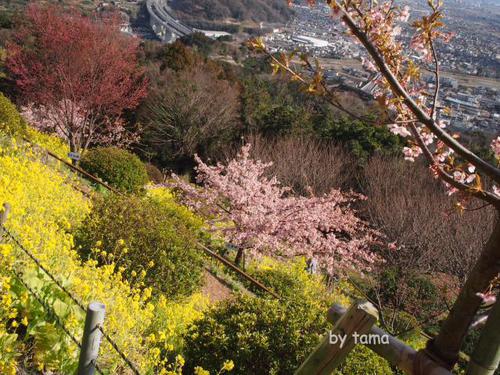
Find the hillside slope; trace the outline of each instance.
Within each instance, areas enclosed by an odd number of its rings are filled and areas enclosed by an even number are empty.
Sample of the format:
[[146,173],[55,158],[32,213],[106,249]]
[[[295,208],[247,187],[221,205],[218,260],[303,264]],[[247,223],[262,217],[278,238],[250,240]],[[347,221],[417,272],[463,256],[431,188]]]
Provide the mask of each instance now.
[[176,11],[179,17],[188,21],[200,21],[231,20],[242,21],[249,20],[259,22],[284,23],[291,17],[292,13],[285,0],[174,0],[171,4],[172,9]]

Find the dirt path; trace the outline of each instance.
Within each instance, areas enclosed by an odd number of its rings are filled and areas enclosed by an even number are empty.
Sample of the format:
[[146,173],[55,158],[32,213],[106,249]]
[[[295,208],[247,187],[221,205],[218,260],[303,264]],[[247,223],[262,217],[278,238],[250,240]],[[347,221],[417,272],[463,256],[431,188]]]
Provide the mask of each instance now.
[[232,297],[232,292],[230,288],[229,288],[217,278],[209,272],[210,271],[205,270],[204,275],[204,281],[202,289],[202,293],[208,296],[211,303],[214,303],[228,299]]

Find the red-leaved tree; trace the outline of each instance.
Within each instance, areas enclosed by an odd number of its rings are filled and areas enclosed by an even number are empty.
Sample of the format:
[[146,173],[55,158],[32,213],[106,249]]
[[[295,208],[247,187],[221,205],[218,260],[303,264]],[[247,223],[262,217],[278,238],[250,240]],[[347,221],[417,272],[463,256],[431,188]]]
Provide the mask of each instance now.
[[26,105],[24,112],[28,120],[44,130],[56,132],[68,140],[71,151],[85,150],[90,144],[111,143],[117,140],[125,143],[130,135],[123,126],[120,118],[124,110],[134,108],[146,94],[147,83],[143,76],[143,70],[138,67],[136,54],[139,41],[122,33],[119,29],[119,18],[114,16],[103,19],[92,19],[82,15],[76,9],[68,12],[57,6],[41,6],[34,3],[27,7],[24,19],[8,46],[7,66],[14,79]]
[[173,181],[168,186],[179,190],[185,203],[196,211],[210,217],[213,231],[222,232],[227,240],[238,248],[240,253],[249,253],[254,256],[265,255],[284,258],[303,256],[317,260],[321,268],[330,273],[339,274],[348,269],[368,270],[377,259],[370,249],[370,245],[376,241],[377,233],[369,228],[356,214],[350,206],[356,199],[364,199],[361,195],[353,193],[345,193],[335,190],[321,196],[299,196],[292,194],[291,189],[280,184],[275,177],[271,178],[266,177],[270,165],[249,157],[250,145],[246,145],[235,158],[224,165],[208,166],[197,157],[197,179],[201,187],[194,186],[174,175]]
[[[461,346],[476,313],[484,301],[495,300],[494,287],[500,273],[500,137],[492,140],[491,147],[497,159],[493,165],[460,142],[458,134],[449,133],[439,115],[450,111],[440,101],[440,87],[441,65],[439,57],[439,44],[449,42],[453,35],[443,30],[443,4],[441,0],[428,0],[429,12],[410,21],[410,6],[400,6],[393,0],[382,1],[362,0],[326,0],[332,11],[332,22],[340,21],[356,43],[361,44],[366,49],[365,68],[378,73],[376,99],[392,116],[389,127],[394,133],[407,138],[409,144],[404,150],[405,159],[411,161],[420,156],[424,156],[434,177],[443,181],[449,193],[457,197],[456,206],[463,211],[476,198],[497,209],[497,216],[494,230],[471,271],[438,335],[428,343],[426,350],[420,353],[418,359],[424,361],[429,358],[450,368],[456,363]],[[294,67],[293,58],[296,54],[283,53],[278,57],[267,51],[263,38],[257,38],[249,43],[251,47],[268,55],[276,72],[283,72],[304,85],[308,92],[327,96],[334,106],[350,115],[355,115],[341,104],[339,92],[327,85],[320,67],[311,63],[306,55],[301,56],[301,68]],[[424,69],[433,73],[436,84],[430,91],[422,80]],[[414,31],[409,46],[405,46],[401,36],[404,24]],[[424,367],[415,365],[424,369],[421,373],[431,373]],[[317,1],[308,0],[313,7]],[[373,125],[382,125],[374,121]]]

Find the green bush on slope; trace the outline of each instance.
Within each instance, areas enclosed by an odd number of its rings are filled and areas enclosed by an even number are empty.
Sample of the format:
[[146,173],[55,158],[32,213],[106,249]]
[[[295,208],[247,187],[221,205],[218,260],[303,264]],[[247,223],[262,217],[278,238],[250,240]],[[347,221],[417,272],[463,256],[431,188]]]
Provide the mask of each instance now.
[[[216,306],[193,324],[185,338],[185,351],[188,369],[198,364],[209,370],[216,371],[221,359],[232,359],[235,364],[234,374],[292,374],[315,347],[327,329],[331,327],[326,320],[326,313],[329,306],[334,303],[340,303],[347,307],[349,300],[339,291],[329,293],[319,279],[308,274],[305,269],[305,261],[285,263],[264,259],[263,261],[252,265],[248,271],[282,296],[282,300],[278,301],[255,290],[261,297],[240,296],[235,299],[224,302]],[[358,348],[348,357],[338,374],[391,374],[392,372],[387,362],[366,348]]]
[[16,107],[7,97],[0,93],[0,131],[1,131],[9,135],[17,135],[24,134],[26,127],[26,123],[19,113]]
[[171,199],[161,199],[148,197],[126,196],[111,196],[96,202],[93,210],[76,234],[76,240],[83,253],[102,262],[113,261],[120,267],[125,267],[125,277],[132,283],[143,283],[158,293],[164,293],[167,297],[189,296],[199,287],[202,276],[202,255],[195,242],[201,235],[201,221],[185,208],[178,205]]
[[125,150],[115,147],[107,147],[105,148],[99,148],[88,150],[83,156],[80,162],[80,166],[89,173],[93,174],[109,183],[120,190],[127,192],[138,192],[149,180],[147,171],[143,162],[135,155]]

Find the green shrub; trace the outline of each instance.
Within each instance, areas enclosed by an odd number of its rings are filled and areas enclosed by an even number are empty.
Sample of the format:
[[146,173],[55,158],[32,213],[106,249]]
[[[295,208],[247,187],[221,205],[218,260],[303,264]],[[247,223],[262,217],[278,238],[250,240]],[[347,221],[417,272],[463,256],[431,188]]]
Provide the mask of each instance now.
[[185,338],[185,354],[188,374],[197,364],[212,373],[217,373],[221,362],[228,359],[234,360],[235,365],[234,374],[292,374],[317,343],[322,332],[326,327],[325,310],[314,308],[309,304],[298,301],[294,303],[285,303],[275,300],[244,296],[240,296],[236,299],[223,302],[205,314],[203,318],[194,323]]
[[194,216],[189,210],[176,204],[172,198],[159,197],[109,196],[96,202],[93,210],[76,234],[75,239],[83,255],[89,256],[101,262],[114,262],[118,267],[125,267],[124,276],[132,283],[143,283],[153,289],[154,293],[163,293],[169,297],[188,296],[199,288],[202,278],[202,254],[194,242],[202,237],[201,229],[202,221]]
[[336,375],[387,375],[394,374],[394,372],[389,364],[386,360],[375,353],[368,348],[362,345],[357,345],[348,356],[345,362],[344,362],[336,373]]
[[416,272],[405,270],[395,267],[388,267],[383,270],[378,277],[378,285],[367,293],[373,300],[378,293],[383,305],[402,310],[412,315],[418,320],[425,320],[439,312],[446,310],[445,297],[444,292],[439,290],[434,284],[428,275],[420,274]]
[[431,316],[441,311],[446,311],[446,306],[444,302],[445,300],[436,286],[427,275],[416,275],[416,276],[408,280],[408,285],[412,292],[408,302],[405,307],[405,310],[419,317]]
[[[288,300],[293,300],[300,296],[310,302],[319,301],[327,309],[334,301],[343,304],[348,303],[347,299],[343,298],[340,294],[334,295],[328,292],[320,276],[314,275],[310,275],[306,270],[307,266],[306,262],[303,258],[288,262],[282,262],[267,258],[263,258],[259,262],[251,263],[246,271],[269,288],[273,290],[281,297]],[[267,297],[270,295],[249,283],[247,288],[259,296]]]
[[125,150],[115,147],[108,147],[104,148],[99,148],[88,150],[83,156],[79,164],[83,169],[107,182],[118,189],[127,192],[138,192],[148,181],[148,176],[146,168],[144,164],[137,156]]
[[[340,282],[332,293],[327,290],[319,277],[309,275],[306,271],[306,264],[304,259],[285,263],[266,258],[258,263],[251,264],[248,270],[251,274],[280,295],[282,299],[278,301],[256,289],[249,286],[259,297],[240,296],[236,299],[223,302],[207,312],[204,317],[194,323],[185,338],[185,353],[188,363],[188,370],[197,365],[216,372],[221,360],[232,359],[235,364],[234,374],[292,374],[315,347],[322,336],[332,326],[326,321],[327,309],[334,303],[340,303],[346,307],[350,304],[349,299],[342,294]],[[361,347],[349,357],[342,374],[392,374],[387,362]]]
[[16,135],[23,134],[26,129],[26,124],[24,120],[19,113],[15,105],[6,97],[0,92],[0,131],[1,131],[9,135]]
[[350,151],[363,162],[367,160],[370,156],[375,154],[390,155],[398,155],[401,151],[404,143],[400,137],[391,133],[387,127],[380,126],[376,126],[357,120],[352,121],[344,118],[340,119],[332,116],[330,113],[325,116],[318,116],[315,125],[315,130],[319,137],[325,140],[339,142],[347,146]]

